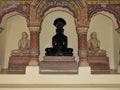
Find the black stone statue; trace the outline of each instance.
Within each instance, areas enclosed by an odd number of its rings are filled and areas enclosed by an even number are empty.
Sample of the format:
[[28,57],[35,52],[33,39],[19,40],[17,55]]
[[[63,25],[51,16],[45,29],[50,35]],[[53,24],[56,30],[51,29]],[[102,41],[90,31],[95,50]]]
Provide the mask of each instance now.
[[67,36],[64,35],[64,31],[63,26],[67,24],[66,23],[65,20],[61,18],[57,18],[54,22],[54,26],[55,25],[57,29],[56,30],[56,35],[53,36],[52,41],[52,46],[54,46],[50,48],[46,48],[45,51],[46,51],[45,55],[48,56],[72,56],[73,55],[72,51],[73,53],[73,49],[71,48],[67,48]]

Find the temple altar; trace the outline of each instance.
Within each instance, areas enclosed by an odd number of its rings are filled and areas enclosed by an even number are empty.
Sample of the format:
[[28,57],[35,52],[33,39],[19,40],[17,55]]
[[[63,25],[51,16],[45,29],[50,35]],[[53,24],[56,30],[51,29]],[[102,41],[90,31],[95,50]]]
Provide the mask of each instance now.
[[[59,89],[67,89],[71,90],[75,88],[75,90],[110,90],[120,90],[120,71],[119,73],[120,66],[119,62],[120,58],[120,7],[120,0],[1,0],[0,3],[0,71],[0,89],[10,90],[15,89],[31,89],[35,90],[42,89],[40,90]],[[56,18],[60,18],[65,19],[61,22],[53,24],[53,22]],[[54,39],[49,37],[56,37],[60,36],[60,38]],[[50,43],[50,41],[53,39],[54,43]],[[65,38],[61,40],[61,36]],[[11,72],[8,71],[14,71],[17,73]],[[20,74],[21,71],[25,73]],[[65,24],[64,20],[67,22]],[[42,59],[38,57],[44,58]],[[45,31],[45,33],[42,32]]]
[[48,48],[45,49],[46,53],[44,54],[47,56],[44,56],[43,61],[40,62],[40,72],[43,73],[58,73],[56,74],[61,73],[78,73],[78,64],[75,60],[75,56],[74,58],[72,51],[74,50],[72,48],[68,48],[68,40],[67,36],[64,35],[64,30],[63,28],[65,24],[66,26],[66,21],[62,18],[58,18],[54,21],[53,25],[55,25],[56,29],[56,36],[55,34],[52,38],[52,47]]

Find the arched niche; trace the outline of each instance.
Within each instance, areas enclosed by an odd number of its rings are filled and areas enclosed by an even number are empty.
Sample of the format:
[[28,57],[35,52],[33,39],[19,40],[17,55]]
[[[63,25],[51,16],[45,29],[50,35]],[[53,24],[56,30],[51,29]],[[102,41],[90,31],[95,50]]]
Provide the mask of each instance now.
[[89,28],[87,37],[89,40],[90,33],[94,31],[97,32],[98,39],[100,40],[101,44],[101,49],[103,49],[107,51],[107,56],[109,57],[110,67],[112,69],[118,68],[117,67],[117,65],[120,57],[119,53],[120,43],[119,36],[117,32],[115,30],[118,26],[116,20],[116,18],[111,14],[107,12],[103,12],[105,11],[92,15],[94,16],[91,19],[90,24],[90,28]]
[[2,68],[8,68],[9,57],[10,55],[11,50],[18,49],[18,41],[21,37],[21,33],[23,32],[27,32],[29,35],[29,29],[27,28],[27,24],[26,20],[23,16],[19,15],[14,15],[8,18],[7,19],[5,23],[5,27],[3,32],[0,34],[0,41],[1,45],[0,50],[0,58],[2,66]]
[[68,38],[68,46],[69,48],[73,48],[74,49],[74,53],[73,51],[75,58],[76,56],[76,60],[80,60],[78,58],[78,39],[75,25],[74,18],[71,14],[67,13],[68,12],[61,11],[57,10],[59,11],[55,11],[48,14],[46,15],[48,16],[44,17],[41,27],[40,38],[40,60],[43,60],[43,56],[45,56],[45,48],[50,47],[52,47],[52,38],[55,34],[56,33],[56,29],[54,25],[53,24],[53,23],[55,19],[60,17],[64,19],[65,19],[65,20],[67,24],[68,25],[64,26],[64,33]]

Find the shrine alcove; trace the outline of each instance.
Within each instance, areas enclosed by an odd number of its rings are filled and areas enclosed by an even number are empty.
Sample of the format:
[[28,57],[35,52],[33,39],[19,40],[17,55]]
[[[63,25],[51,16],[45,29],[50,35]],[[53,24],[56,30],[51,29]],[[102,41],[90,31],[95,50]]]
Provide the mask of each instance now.
[[100,41],[101,50],[102,49],[107,51],[107,55],[109,58],[109,62],[111,70],[112,69],[116,69],[118,65],[118,62],[120,57],[119,53],[120,47],[120,42],[119,40],[120,36],[115,29],[115,28],[119,27],[117,25],[116,19],[113,14],[111,14],[107,12],[101,11],[103,12],[96,13],[98,14],[93,15],[92,19],[91,17],[90,25],[87,36],[88,40],[90,37],[91,32],[95,32],[97,33],[97,37]]
[[1,54],[0,58],[1,62],[0,63],[2,66],[2,68],[7,69],[8,67],[9,59],[11,52],[11,50],[18,49],[18,41],[21,37],[21,33],[23,32],[27,32],[28,34],[28,36],[30,36],[29,33],[29,29],[27,27],[27,23],[25,17],[24,17],[20,15],[14,15],[10,17],[6,19],[7,20],[3,23],[7,23],[5,25],[5,27],[1,34],[0,35],[0,45],[1,43],[0,52],[0,56]]
[[56,32],[56,28],[53,24],[54,20],[57,18],[63,18],[65,19],[67,24],[64,26],[64,33],[68,38],[68,46],[69,48],[73,48],[73,53],[76,58],[76,60],[79,60],[78,55],[78,39],[75,25],[74,21],[74,17],[70,14],[66,12],[60,11],[54,11],[56,12],[52,12],[47,15],[44,19],[42,23],[40,35],[40,60],[43,60],[43,56],[45,56],[45,48],[53,46],[52,45],[52,38],[55,34]]

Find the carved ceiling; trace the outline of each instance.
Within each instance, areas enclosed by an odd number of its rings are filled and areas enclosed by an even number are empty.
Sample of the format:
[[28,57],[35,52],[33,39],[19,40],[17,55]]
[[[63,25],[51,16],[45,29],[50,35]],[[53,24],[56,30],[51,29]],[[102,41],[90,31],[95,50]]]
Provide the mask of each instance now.
[[[15,14],[19,14],[25,17],[30,26],[32,25],[35,26],[40,24],[40,22],[42,19],[46,14],[46,12],[53,8],[60,7],[65,10],[65,12],[71,13],[78,21],[82,19],[83,21],[90,20],[93,15],[98,12],[104,11],[109,12],[109,13],[114,15],[117,20],[118,26],[120,29],[120,0],[0,0],[0,23],[2,22],[3,18],[3,17],[7,16],[6,18],[10,16],[11,12],[14,12]],[[85,24],[87,23],[81,22],[81,24]],[[2,27],[1,23],[0,26],[1,27]]]

